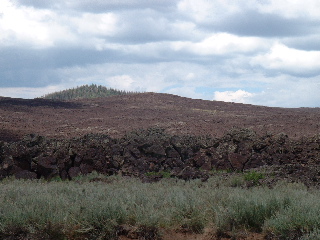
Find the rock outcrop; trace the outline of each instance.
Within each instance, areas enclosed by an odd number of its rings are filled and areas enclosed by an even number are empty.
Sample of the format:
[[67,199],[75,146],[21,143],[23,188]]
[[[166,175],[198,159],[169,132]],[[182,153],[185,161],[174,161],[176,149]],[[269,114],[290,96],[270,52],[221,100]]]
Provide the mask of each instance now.
[[174,136],[167,134],[163,129],[151,129],[132,132],[121,138],[112,138],[106,135],[91,134],[80,138],[54,140],[32,134],[17,142],[0,142],[0,179],[13,175],[17,178],[33,179],[40,178],[49,179],[55,177],[59,177],[63,179],[71,179],[81,174],[87,174],[93,171],[109,175],[121,173],[122,175],[137,176],[143,178],[160,178],[166,176],[178,177],[186,180],[196,178],[207,179],[211,170],[220,170],[241,171],[262,166],[294,164],[302,167],[320,164],[320,135],[296,140],[289,139],[285,134],[258,136],[254,131],[247,129],[233,129],[221,138],[215,138],[208,136]]

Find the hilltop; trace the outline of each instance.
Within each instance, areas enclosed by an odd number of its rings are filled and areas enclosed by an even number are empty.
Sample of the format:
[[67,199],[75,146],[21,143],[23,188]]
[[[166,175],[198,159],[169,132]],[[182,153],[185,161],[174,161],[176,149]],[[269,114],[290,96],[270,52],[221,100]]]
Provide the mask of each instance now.
[[119,95],[123,95],[137,93],[135,92],[117,90],[112,88],[108,88],[100,85],[92,84],[90,85],[85,85],[74,88],[69,89],[57,92],[50,93],[43,96],[40,98],[49,99],[62,100],[83,99],[106,97]]

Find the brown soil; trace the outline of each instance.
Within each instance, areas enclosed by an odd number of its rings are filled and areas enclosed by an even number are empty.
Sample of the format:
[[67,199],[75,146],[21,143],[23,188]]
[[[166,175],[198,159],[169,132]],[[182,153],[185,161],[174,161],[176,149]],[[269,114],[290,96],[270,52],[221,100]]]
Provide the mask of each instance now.
[[39,99],[22,99],[0,98],[0,140],[10,141],[19,139],[26,134],[33,133],[54,138],[67,138],[80,136],[90,133],[100,133],[107,134],[113,137],[119,137],[134,129],[154,127],[164,128],[171,134],[210,135],[220,137],[232,127],[252,128],[259,133],[278,133],[283,132],[292,138],[315,135],[320,133],[320,108],[298,108],[294,109],[284,108],[275,108],[242,104],[190,99],[168,94],[150,93],[137,94],[94,99],[86,99],[64,102]]

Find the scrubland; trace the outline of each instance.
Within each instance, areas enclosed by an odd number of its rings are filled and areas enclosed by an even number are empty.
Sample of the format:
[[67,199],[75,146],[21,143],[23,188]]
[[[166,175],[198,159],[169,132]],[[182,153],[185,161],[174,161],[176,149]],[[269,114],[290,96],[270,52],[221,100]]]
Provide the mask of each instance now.
[[152,183],[143,183],[140,179],[120,176],[105,176],[95,173],[85,176],[81,176],[71,181],[62,181],[58,178],[50,181],[42,180],[18,180],[11,178],[4,179],[0,183],[0,239],[117,239],[121,236],[139,239],[162,239],[168,231],[182,232],[186,234],[207,234],[207,239],[246,239],[239,237],[246,233],[258,233],[266,239],[290,239],[313,240],[320,239],[320,193],[318,189],[308,188],[304,184],[279,181],[272,187],[257,183],[250,187],[246,187],[246,181],[255,181],[256,174],[233,174],[228,177],[224,174],[217,173],[206,182],[199,180],[184,181],[172,178],[165,178],[158,182]]

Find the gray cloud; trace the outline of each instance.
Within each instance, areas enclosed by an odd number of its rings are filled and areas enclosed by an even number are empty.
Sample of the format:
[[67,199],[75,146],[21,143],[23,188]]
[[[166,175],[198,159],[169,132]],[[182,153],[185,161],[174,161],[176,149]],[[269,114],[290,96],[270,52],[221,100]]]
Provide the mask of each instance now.
[[59,83],[61,79],[56,78],[55,69],[68,68],[75,66],[83,66],[102,63],[110,61],[115,62],[120,62],[125,61],[126,57],[122,56],[121,52],[117,52],[112,50],[98,51],[77,48],[75,49],[62,49],[64,48],[56,49],[41,49],[35,50],[15,48],[9,48],[0,50],[0,71],[1,87],[15,87],[19,86],[28,87],[44,86],[50,83]]
[[307,36],[300,36],[293,38],[288,38],[283,40],[284,43],[288,46],[292,48],[294,48],[307,51],[320,51],[320,35],[317,35],[316,33],[317,31],[314,32],[314,33]]
[[297,36],[302,35],[309,34],[313,32],[318,29],[319,22],[308,21],[303,19],[288,19],[276,14],[262,13],[250,10],[228,16],[217,23],[210,25],[206,26],[209,30],[230,32],[237,35],[246,36],[272,37],[276,37]]
[[119,31],[117,34],[107,39],[113,42],[120,42],[126,44],[132,44],[154,42],[168,41],[187,40],[193,40],[201,38],[201,34],[202,33],[198,32],[199,35],[192,34],[192,30],[196,31],[196,29],[192,29],[192,26],[188,26],[188,22],[184,22],[170,19],[172,16],[167,16],[157,12],[149,9],[145,10],[130,11],[126,12],[121,16],[120,23]]
[[113,11],[129,9],[144,9],[144,8],[164,10],[172,9],[178,1],[174,0],[159,0],[155,1],[145,0],[107,0],[109,1],[101,0],[72,0],[68,1],[62,0],[49,1],[37,0],[15,0],[16,4],[21,4],[27,6],[32,6],[38,8],[57,9],[62,10],[67,8],[74,9],[80,11],[100,13],[103,12]]
[[3,0],[4,4],[0,12],[0,95],[6,92],[14,96],[26,96],[43,95],[49,91],[93,83],[128,90],[140,90],[175,93],[184,96],[197,98],[212,99],[215,93],[220,96],[262,105],[283,106],[283,101],[287,102],[287,106],[317,106],[319,101],[317,90],[319,86],[320,76],[320,37],[319,30],[320,16],[316,7],[318,3],[314,0],[305,3],[301,0],[299,7],[293,4],[285,8],[274,1],[267,1],[263,4],[252,1],[214,1],[200,0],[196,2],[184,0],[129,0],[69,0],[46,1],[40,0]]

